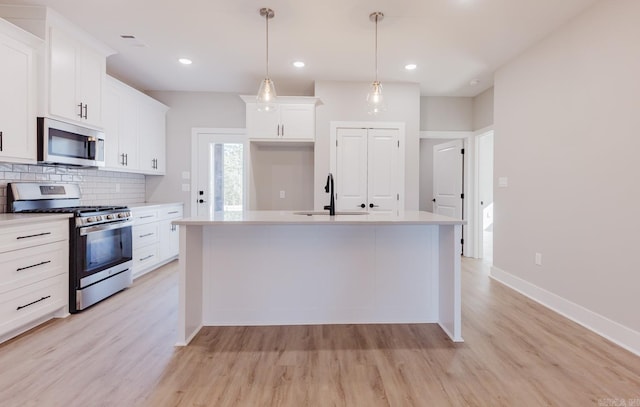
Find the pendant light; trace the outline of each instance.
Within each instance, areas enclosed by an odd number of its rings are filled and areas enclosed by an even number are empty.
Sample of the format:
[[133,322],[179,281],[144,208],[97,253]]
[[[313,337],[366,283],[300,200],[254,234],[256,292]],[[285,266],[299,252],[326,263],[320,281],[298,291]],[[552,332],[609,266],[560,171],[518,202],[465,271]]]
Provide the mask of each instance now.
[[258,13],[265,18],[266,26],[266,75],[260,86],[256,100],[258,111],[263,111],[268,112],[277,110],[277,105],[275,101],[277,95],[273,81],[269,78],[269,26],[268,24],[270,19],[274,18],[275,12],[269,8],[261,8]]
[[370,20],[375,23],[375,79],[371,86],[367,96],[368,114],[375,115],[386,110],[386,105],[384,101],[382,90],[382,86],[378,78],[378,22],[383,20],[384,16],[383,12],[374,12],[369,15]]

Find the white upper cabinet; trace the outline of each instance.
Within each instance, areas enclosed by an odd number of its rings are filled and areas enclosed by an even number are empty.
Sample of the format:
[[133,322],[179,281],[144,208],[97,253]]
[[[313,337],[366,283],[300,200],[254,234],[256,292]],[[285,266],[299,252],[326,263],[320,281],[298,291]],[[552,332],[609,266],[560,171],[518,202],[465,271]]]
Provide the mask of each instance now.
[[36,163],[36,134],[35,130],[36,120],[36,86],[35,63],[36,47],[42,42],[36,38],[4,20],[0,19],[0,161],[22,163]]
[[141,170],[148,174],[165,174],[166,168],[166,118],[167,106],[151,98],[145,96],[139,106],[139,113],[140,123],[139,132],[140,160],[139,165]]
[[254,140],[287,141],[315,141],[315,106],[319,103],[319,99],[311,97],[278,97],[278,107],[275,111],[267,112],[257,110],[255,100],[255,96],[241,96],[246,103],[246,125],[248,137]]
[[79,28],[51,9],[46,7],[38,6],[0,5],[0,16],[34,34],[44,40],[46,45],[38,63],[39,80],[37,116],[44,116],[99,129],[103,128],[103,110],[102,106],[104,85],[106,73],[106,57],[114,52]]
[[148,174],[153,175],[163,175],[166,170],[166,139],[165,118],[168,107],[144,94],[111,77],[107,76],[105,90],[104,104],[105,158],[106,164],[104,169]]
[[100,54],[57,27],[50,27],[50,89],[49,100],[50,114],[55,116],[98,127],[102,127],[102,95],[106,65],[106,58]]

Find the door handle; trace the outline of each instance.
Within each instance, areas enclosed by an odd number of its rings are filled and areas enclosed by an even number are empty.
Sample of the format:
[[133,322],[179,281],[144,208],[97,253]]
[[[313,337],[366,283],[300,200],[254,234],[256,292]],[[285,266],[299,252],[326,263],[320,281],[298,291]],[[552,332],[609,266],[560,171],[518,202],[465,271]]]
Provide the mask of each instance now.
[[363,202],[361,205],[358,205],[362,208],[366,208],[366,206]]
[[483,201],[480,201],[480,205],[484,205]]
[[372,203],[370,203],[369,206],[370,208],[379,207],[379,205],[375,205]]
[[206,203],[206,201],[202,199],[200,199],[199,198],[198,203]]
[[434,198],[433,197],[432,202],[436,202],[436,199]]

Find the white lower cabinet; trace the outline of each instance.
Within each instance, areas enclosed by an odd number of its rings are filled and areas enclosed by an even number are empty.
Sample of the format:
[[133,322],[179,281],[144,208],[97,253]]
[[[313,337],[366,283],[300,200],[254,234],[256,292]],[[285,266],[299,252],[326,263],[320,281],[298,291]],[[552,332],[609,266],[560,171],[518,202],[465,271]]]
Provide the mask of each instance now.
[[69,220],[65,218],[53,221],[45,221],[40,217],[34,217],[32,221],[23,221],[18,224],[1,221],[0,238],[0,342],[17,335],[55,316],[68,315],[69,257]]
[[137,206],[130,207],[134,221],[133,232],[133,275],[135,279],[178,257],[179,248],[179,238],[177,226],[170,225],[172,221],[183,217],[183,204],[157,204],[153,205]]

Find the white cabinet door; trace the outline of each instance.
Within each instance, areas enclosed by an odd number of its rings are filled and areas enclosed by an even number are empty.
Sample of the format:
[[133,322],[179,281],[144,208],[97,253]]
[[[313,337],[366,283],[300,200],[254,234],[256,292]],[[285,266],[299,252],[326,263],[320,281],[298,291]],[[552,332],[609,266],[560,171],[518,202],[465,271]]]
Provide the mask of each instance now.
[[[367,133],[367,129],[347,128],[342,128],[338,130],[338,139],[336,162],[336,173],[334,176],[337,198],[336,203],[336,208],[340,210],[349,211],[360,210],[364,211],[368,202],[367,195],[367,181],[368,165],[367,146],[368,140]],[[329,202],[329,197],[327,194],[327,205]]]
[[367,210],[370,212],[389,212],[397,209],[398,197],[398,154],[399,150],[398,135],[398,129],[369,129],[368,134],[368,201]]
[[313,140],[315,133],[315,105],[283,105],[280,106],[280,133],[282,138],[289,139],[306,139]]
[[154,100],[144,98],[139,101],[139,125],[140,169],[147,174],[164,174],[166,170],[166,132],[165,123],[166,107],[158,103]]
[[280,138],[280,114],[279,109],[270,112],[258,111],[255,103],[247,103],[246,108],[246,125],[249,138],[259,139],[272,138]]
[[62,30],[51,26],[50,31],[50,65],[49,88],[49,110],[51,114],[57,116],[85,124],[89,124],[98,127],[102,127],[102,95],[106,61],[104,57]]
[[83,107],[76,99],[76,87],[77,67],[76,63],[77,43],[73,38],[61,30],[52,28],[50,30],[50,53],[49,102],[49,110],[51,114],[76,121],[81,121],[83,116]]
[[35,83],[33,61],[33,49],[0,33],[0,155],[0,161],[27,162],[36,162],[35,116]]
[[402,164],[399,159],[399,129],[392,129],[338,128],[337,134],[335,186],[337,193],[336,206],[338,210],[351,211],[358,210],[370,212],[390,212],[398,209],[399,193],[403,181],[401,175]]
[[79,103],[83,103],[84,107],[83,117],[87,123],[96,126],[101,126],[103,121],[102,114],[103,109],[102,104],[102,96],[104,84],[105,66],[106,62],[103,56],[87,47],[79,47],[80,51],[77,56],[78,75],[77,82],[76,96]]
[[160,222],[160,243],[159,260],[164,261],[178,255],[179,251],[179,231],[178,226],[170,224],[174,219],[168,219]]
[[110,169],[121,167],[121,162],[119,154],[119,136],[120,120],[119,109],[121,97],[116,88],[108,84],[106,84],[104,94],[104,109],[103,113],[104,119],[105,147],[105,167]]

